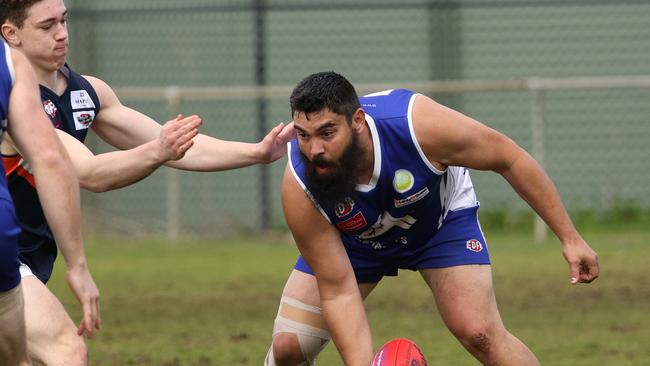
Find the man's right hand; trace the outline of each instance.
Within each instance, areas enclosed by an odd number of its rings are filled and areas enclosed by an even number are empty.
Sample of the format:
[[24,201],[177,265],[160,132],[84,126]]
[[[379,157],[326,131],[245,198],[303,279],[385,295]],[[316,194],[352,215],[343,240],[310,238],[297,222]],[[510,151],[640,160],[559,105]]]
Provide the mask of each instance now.
[[201,118],[195,115],[186,117],[179,115],[174,119],[169,121],[162,126],[158,140],[161,159],[163,162],[182,159],[185,154],[193,145],[193,138],[199,133],[198,128],[202,123]]
[[81,305],[83,313],[83,318],[78,327],[78,335],[83,335],[85,332],[89,338],[92,338],[94,329],[101,329],[100,304],[99,291],[88,269],[86,264],[68,267],[66,278],[69,286],[72,291]]

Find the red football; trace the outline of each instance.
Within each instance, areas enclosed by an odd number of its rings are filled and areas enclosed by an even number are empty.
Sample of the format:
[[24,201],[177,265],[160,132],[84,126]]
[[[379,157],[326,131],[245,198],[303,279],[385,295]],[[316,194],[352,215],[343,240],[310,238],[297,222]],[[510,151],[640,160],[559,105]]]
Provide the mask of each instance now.
[[417,345],[411,340],[403,338],[398,338],[390,341],[385,344],[378,350],[373,359],[371,366],[427,366],[427,363],[422,353]]

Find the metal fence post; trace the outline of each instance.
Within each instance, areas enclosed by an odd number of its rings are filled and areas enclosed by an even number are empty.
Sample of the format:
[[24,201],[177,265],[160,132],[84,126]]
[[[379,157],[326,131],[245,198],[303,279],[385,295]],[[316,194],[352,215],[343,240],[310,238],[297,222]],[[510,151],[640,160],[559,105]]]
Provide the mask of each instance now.
[[[268,10],[266,0],[256,0],[253,2],[255,18],[255,46],[255,76],[257,87],[263,87],[267,84],[266,75],[266,18]],[[263,164],[259,166],[260,174],[260,226],[262,230],[270,229],[270,215],[271,217],[269,165]],[[258,136],[260,139],[265,137],[267,128],[267,122],[268,102],[264,93],[259,93],[257,100]]]
[[[179,178],[177,169],[166,167],[166,202],[167,224],[167,239],[172,243],[177,243],[180,235],[180,199]],[[180,91],[178,87],[172,86],[165,89],[165,96],[167,111],[173,118],[179,114],[181,97]]]
[[[527,84],[531,100],[531,125],[532,155],[542,167],[545,167],[545,149],[544,126],[544,90],[542,89],[540,80],[536,78],[529,78]],[[548,230],[546,225],[539,215],[535,214],[534,225],[534,241],[539,244],[546,241],[548,234]]]

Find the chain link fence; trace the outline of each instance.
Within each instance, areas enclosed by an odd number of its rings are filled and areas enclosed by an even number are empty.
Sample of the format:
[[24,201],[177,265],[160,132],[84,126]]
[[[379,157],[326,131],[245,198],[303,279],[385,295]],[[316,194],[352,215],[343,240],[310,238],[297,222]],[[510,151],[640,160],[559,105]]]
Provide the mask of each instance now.
[[[559,189],[570,211],[587,210],[603,212],[620,203],[650,208],[650,146],[650,89],[641,85],[650,73],[650,5],[645,1],[505,1],[260,1],[168,1],[80,0],[67,2],[70,12],[71,66],[81,72],[101,77],[115,88],[124,103],[164,123],[177,112],[199,114],[204,118],[203,133],[220,138],[254,142],[275,123],[290,119],[287,97],[292,86],[309,73],[325,70],[337,70],[366,92],[406,85],[426,94],[511,136],[528,151],[539,155]],[[104,234],[230,234],[284,226],[279,200],[279,180],[285,165],[283,160],[270,165],[217,173],[173,172],[165,167],[134,186],[113,192],[84,195],[84,211],[93,232]],[[484,211],[526,212],[526,207],[502,178],[493,173],[474,172],[473,177]],[[93,137],[88,142],[96,153],[111,149]],[[177,102],[168,103],[169,90],[181,92]],[[430,80],[444,81],[432,88]]]

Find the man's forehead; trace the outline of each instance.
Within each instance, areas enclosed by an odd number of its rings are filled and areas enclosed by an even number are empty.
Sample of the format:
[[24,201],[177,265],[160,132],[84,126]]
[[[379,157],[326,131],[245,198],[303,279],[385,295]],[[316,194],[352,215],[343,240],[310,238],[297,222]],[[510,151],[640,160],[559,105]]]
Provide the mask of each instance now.
[[328,126],[340,124],[346,122],[345,116],[339,115],[328,110],[326,111],[321,111],[309,113],[305,114],[304,112],[295,112],[293,118],[296,127],[300,129],[317,129],[327,125]]
[[327,116],[327,115],[334,114],[328,108],[324,108],[324,109],[318,111],[306,113],[302,111],[295,111],[293,117],[296,118],[310,120],[316,120],[321,119]]
[[35,23],[45,21],[57,17],[64,15],[67,11],[64,2],[61,0],[45,0],[32,4],[26,11],[27,19]]

